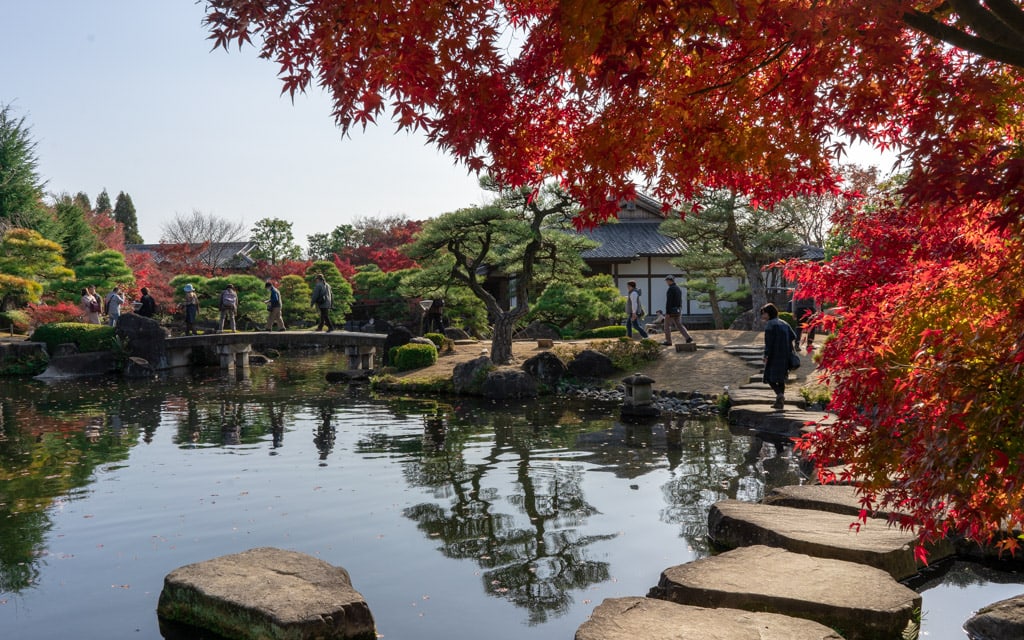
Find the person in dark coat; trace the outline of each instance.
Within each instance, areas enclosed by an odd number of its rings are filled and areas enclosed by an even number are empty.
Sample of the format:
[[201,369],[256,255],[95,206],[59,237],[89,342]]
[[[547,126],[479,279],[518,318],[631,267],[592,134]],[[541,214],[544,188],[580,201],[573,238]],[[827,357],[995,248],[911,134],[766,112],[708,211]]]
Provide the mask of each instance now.
[[137,312],[140,316],[151,318],[156,314],[156,304],[147,287],[142,287],[141,290],[140,306]]
[[666,318],[664,324],[665,340],[661,343],[666,346],[672,346],[672,328],[675,327],[684,338],[687,343],[692,343],[693,339],[681,321],[682,306],[683,302],[682,291],[675,281],[675,276],[670,275],[665,278],[668,288],[666,294],[666,308],[665,306]]
[[784,391],[789,372],[789,355],[796,349],[797,337],[791,326],[786,322],[780,319],[776,306],[770,303],[763,306],[760,311],[762,320],[767,320],[764,331],[764,363],[763,382],[769,385],[776,395],[776,399],[771,408],[781,411],[784,407]]

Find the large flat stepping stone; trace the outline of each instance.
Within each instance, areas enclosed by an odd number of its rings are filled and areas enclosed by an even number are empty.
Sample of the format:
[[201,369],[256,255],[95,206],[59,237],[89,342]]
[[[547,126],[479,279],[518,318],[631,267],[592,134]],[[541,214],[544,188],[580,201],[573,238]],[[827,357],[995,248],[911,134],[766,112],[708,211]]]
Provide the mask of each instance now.
[[819,421],[825,425],[834,423],[836,419],[835,415],[822,411],[809,411],[792,407],[788,407],[781,411],[775,410],[768,405],[741,405],[730,408],[727,418],[729,423],[744,428],[771,433],[791,435],[795,437],[816,429]]
[[657,599],[638,597],[608,598],[594,610],[590,619],[581,625],[575,635],[575,640],[782,640],[842,640],[841,636],[828,627],[813,621],[770,613],[753,612],[726,608],[709,609],[684,605]]
[[167,620],[208,630],[230,638],[273,638],[277,640],[337,639],[376,640],[375,624],[367,603],[353,587],[346,570],[305,554],[273,548],[258,548],[181,567],[167,574],[158,605],[158,615]]
[[[860,526],[860,531],[850,525],[856,521],[854,517],[835,513],[726,500],[712,505],[709,514],[709,537],[717,544],[731,548],[758,545],[765,545],[782,548],[796,553],[857,563],[881,569],[898,580],[908,579],[919,572],[914,550],[918,540],[914,533],[901,531],[878,520],[872,520]],[[941,540],[928,547],[930,563],[953,555],[953,546],[947,540]]]
[[[767,384],[761,383],[761,386],[755,387],[742,386],[738,389],[730,389],[727,393],[732,407],[744,405],[771,405],[775,400],[775,394]],[[786,403],[795,405],[803,404],[803,399],[798,390],[787,390],[784,397]]]
[[[666,600],[700,607],[731,608],[770,612],[812,620],[836,630],[846,640],[898,640],[923,602],[920,595],[896,581],[886,572],[861,564],[813,557],[766,546],[750,546],[663,570],[656,592]],[[727,634],[714,637],[731,638]]]
[[[829,485],[793,485],[775,488],[761,501],[765,504],[802,509],[811,509],[852,516],[858,516],[862,509],[859,497],[853,485],[827,484]],[[870,512],[868,517],[879,518],[888,518],[888,512]]]

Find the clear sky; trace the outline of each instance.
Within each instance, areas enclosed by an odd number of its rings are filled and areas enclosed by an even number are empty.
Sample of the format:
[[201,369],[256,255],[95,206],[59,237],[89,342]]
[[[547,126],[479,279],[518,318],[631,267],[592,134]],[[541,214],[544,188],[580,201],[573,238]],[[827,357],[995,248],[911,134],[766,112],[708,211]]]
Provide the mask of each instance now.
[[279,218],[292,222],[297,243],[305,250],[307,234],[329,231],[358,217],[400,214],[416,220],[487,201],[473,176],[417,136],[397,132],[390,122],[343,140],[331,117],[329,99],[319,90],[295,100],[282,96],[275,63],[259,59],[255,47],[213,51],[202,23],[205,8],[191,0],[0,0],[0,103],[12,105],[15,117],[24,117],[37,144],[38,170],[49,194],[86,192],[93,202],[105,187],[113,204],[119,191],[129,193],[136,208],[140,232],[146,242],[159,242],[162,225],[178,213],[187,214],[194,209],[251,225],[261,218]]

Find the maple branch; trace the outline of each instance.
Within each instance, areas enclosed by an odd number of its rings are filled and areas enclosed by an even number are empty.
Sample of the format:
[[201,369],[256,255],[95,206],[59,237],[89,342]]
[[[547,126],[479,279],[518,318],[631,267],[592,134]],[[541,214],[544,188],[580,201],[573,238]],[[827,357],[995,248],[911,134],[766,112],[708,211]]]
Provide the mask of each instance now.
[[992,14],[996,16],[1008,27],[1021,37],[1024,37],[1024,11],[1011,0],[988,0],[987,5]]
[[950,26],[920,11],[912,11],[903,14],[902,19],[909,27],[933,38],[991,60],[1024,69],[1024,49],[1007,47],[970,34]]
[[1012,29],[1011,25],[989,10],[981,6],[978,0],[948,0],[949,4],[957,13],[962,21],[981,37],[995,43],[1013,48],[1014,44],[1019,42],[1021,36]]
[[699,95],[711,92],[729,86],[733,84],[742,78],[751,76],[757,71],[769,65],[779,59],[792,46],[792,42],[786,42],[772,55],[758,63],[749,69],[725,81],[692,92],[688,95]]

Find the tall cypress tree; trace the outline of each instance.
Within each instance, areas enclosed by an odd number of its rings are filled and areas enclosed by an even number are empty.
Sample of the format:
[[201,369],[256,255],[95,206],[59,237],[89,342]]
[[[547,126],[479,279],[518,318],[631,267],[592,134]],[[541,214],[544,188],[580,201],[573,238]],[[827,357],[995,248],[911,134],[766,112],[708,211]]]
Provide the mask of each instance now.
[[125,242],[128,244],[142,244],[143,240],[138,230],[138,225],[135,207],[130,196],[121,190],[116,199],[116,203],[114,209],[114,219],[123,225]]

